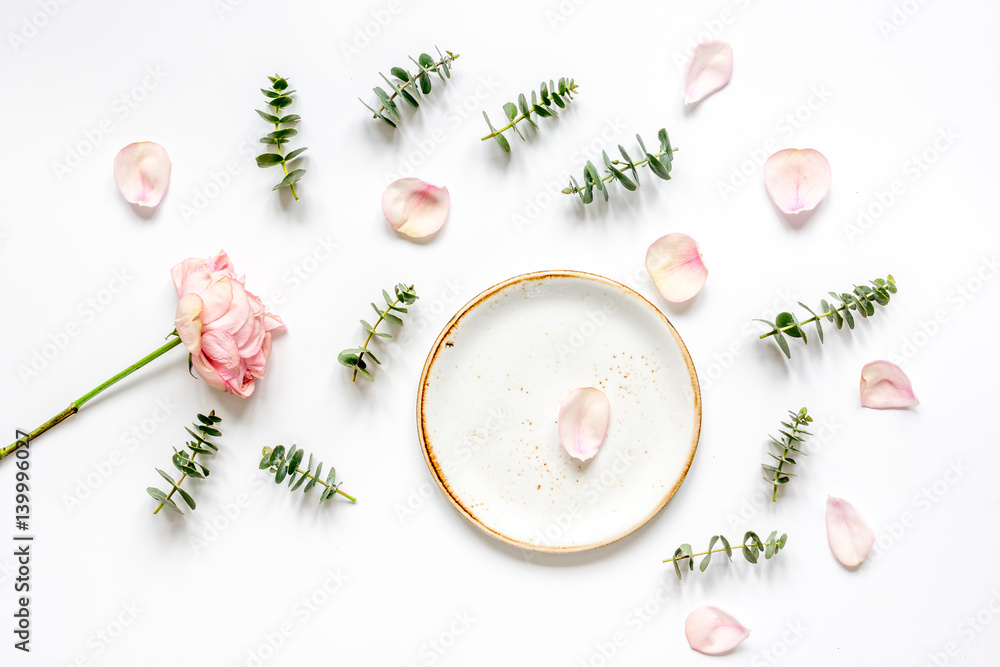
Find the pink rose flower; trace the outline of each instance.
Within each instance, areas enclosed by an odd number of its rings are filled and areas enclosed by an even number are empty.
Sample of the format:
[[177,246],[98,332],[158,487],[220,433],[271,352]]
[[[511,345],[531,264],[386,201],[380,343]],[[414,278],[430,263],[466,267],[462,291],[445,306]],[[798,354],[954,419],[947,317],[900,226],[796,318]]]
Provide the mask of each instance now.
[[195,258],[187,259],[173,267],[171,273],[179,298],[175,321],[176,330],[191,356],[192,367],[209,386],[247,398],[253,393],[255,380],[264,376],[271,348],[271,331],[284,326],[280,318],[266,311],[261,299],[245,289],[243,276],[238,278],[226,253],[221,251],[208,259]]

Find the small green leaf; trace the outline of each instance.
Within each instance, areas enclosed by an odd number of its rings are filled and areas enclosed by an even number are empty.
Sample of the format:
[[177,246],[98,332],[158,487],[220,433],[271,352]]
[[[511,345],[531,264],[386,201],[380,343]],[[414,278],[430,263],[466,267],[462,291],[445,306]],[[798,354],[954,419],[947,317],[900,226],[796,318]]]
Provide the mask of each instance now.
[[271,190],[276,190],[283,187],[288,187],[301,179],[305,173],[305,169],[296,169],[291,172],[278,184]]
[[268,122],[273,123],[279,123],[279,117],[264,112],[259,110],[254,110],[259,114],[261,118]]

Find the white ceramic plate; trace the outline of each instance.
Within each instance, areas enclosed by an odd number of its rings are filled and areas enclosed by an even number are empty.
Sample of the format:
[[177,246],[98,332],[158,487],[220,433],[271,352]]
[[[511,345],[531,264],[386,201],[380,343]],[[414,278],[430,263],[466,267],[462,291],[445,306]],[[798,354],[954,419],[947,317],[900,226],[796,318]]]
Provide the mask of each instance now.
[[[701,421],[701,400],[696,372],[682,339],[659,310],[633,290],[604,277],[574,271],[553,271],[521,275],[492,287],[463,307],[442,331],[427,357],[418,392],[418,429],[427,464],[438,485],[461,514],[492,537],[525,549],[547,552],[570,552],[592,549],[617,541],[641,527],[664,507],[684,479],[697,447]],[[611,404],[611,421],[605,442],[594,459],[582,463],[568,456],[558,438],[557,421],[560,402],[572,389],[594,385],[606,392]]]

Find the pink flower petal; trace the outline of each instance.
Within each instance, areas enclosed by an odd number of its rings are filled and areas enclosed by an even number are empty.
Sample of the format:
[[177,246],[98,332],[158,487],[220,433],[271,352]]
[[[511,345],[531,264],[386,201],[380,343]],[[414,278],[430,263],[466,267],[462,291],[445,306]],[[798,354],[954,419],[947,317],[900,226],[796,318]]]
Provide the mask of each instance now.
[[696,102],[711,94],[725,86],[731,78],[733,66],[733,49],[727,42],[715,41],[698,44],[695,50],[687,73],[684,88],[684,100],[685,104]]
[[874,543],[874,533],[866,521],[848,501],[828,496],[826,518],[829,545],[835,558],[846,567],[857,567],[866,559]]
[[439,231],[446,221],[450,208],[450,193],[446,187],[437,187],[416,178],[403,178],[395,181],[386,188],[382,197],[382,210],[388,222],[399,232],[411,238],[421,238],[432,235]]
[[570,456],[583,461],[593,458],[597,453],[605,438],[609,426],[610,416],[610,403],[605,393],[599,389],[592,387],[574,389],[561,403],[558,421],[558,428],[561,442]]
[[765,162],[763,168],[764,182],[770,196],[781,211],[787,214],[795,214],[814,209],[829,192],[832,174],[828,160],[820,152],[813,149],[785,149],[772,154]]
[[688,615],[685,624],[685,635],[692,649],[707,655],[718,655],[731,650],[744,641],[750,634],[750,630],[746,628],[736,619],[727,613],[715,607],[706,605],[697,608]]
[[915,397],[910,380],[902,369],[894,363],[879,360],[868,363],[863,367],[860,384],[861,403],[863,407],[878,409],[909,408],[919,404],[919,400]]
[[164,148],[155,142],[137,142],[124,147],[115,157],[113,167],[115,181],[124,198],[129,202],[141,206],[155,207],[160,203],[168,187],[171,170],[171,162]]
[[660,293],[667,300],[673,302],[683,302],[693,297],[702,289],[708,274],[695,240],[684,233],[671,233],[658,239],[649,247],[646,257],[646,268]]

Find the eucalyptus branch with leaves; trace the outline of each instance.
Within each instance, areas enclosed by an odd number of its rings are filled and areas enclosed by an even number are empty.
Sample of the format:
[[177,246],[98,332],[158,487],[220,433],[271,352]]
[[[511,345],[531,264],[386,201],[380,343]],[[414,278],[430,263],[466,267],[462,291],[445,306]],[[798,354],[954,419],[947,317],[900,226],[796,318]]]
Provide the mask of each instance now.
[[852,331],[855,325],[854,311],[862,318],[872,317],[875,312],[875,305],[884,306],[889,303],[891,294],[895,294],[897,289],[894,277],[889,274],[885,280],[879,278],[871,282],[871,287],[865,285],[855,286],[851,293],[828,293],[841,304],[834,307],[824,299],[820,303],[820,315],[801,302],[800,306],[810,313],[811,317],[800,322],[792,313],[786,312],[779,313],[774,322],[761,319],[754,319],[767,325],[772,329],[760,335],[760,340],[774,335],[778,345],[787,358],[790,358],[790,349],[785,335],[794,338],[800,338],[804,344],[809,344],[803,326],[815,322],[820,344],[825,341],[821,321],[822,317],[834,323],[839,331],[845,323]]
[[296,149],[284,156],[282,146],[288,142],[289,138],[298,134],[295,128],[280,126],[298,122],[301,118],[296,114],[281,115],[281,110],[291,105],[293,95],[296,91],[288,89],[288,83],[286,79],[277,75],[274,77],[268,77],[271,82],[271,89],[261,89],[274,113],[269,113],[259,110],[254,110],[266,121],[273,124],[275,129],[260,139],[260,143],[276,146],[277,153],[266,152],[256,157],[257,167],[264,168],[281,165],[285,177],[271,190],[277,190],[283,187],[289,187],[294,199],[299,200],[294,184],[304,176],[305,169],[298,168],[288,171],[288,163],[305,151],[306,147]]
[[172,463],[183,475],[176,481],[169,475],[157,467],[156,471],[172,486],[168,494],[155,487],[148,487],[147,491],[151,497],[160,503],[153,513],[158,513],[164,506],[179,514],[184,514],[172,497],[176,491],[192,511],[197,507],[192,496],[180,486],[187,477],[203,479],[209,475],[209,469],[202,463],[194,460],[198,454],[213,456],[218,450],[218,446],[209,441],[207,437],[221,437],[222,433],[216,426],[222,420],[212,410],[208,415],[198,414],[197,418],[200,423],[194,424],[199,434],[185,426],[185,430],[195,439],[185,444],[191,452],[173,450]]
[[[683,544],[675,550],[673,557],[662,562],[666,563],[672,562],[678,578],[682,578],[682,564],[686,563],[690,571],[694,571],[694,557],[704,556],[699,565],[699,571],[704,572],[707,568],[714,553],[724,552],[731,562],[733,550],[728,540],[722,535],[713,535],[711,539],[707,550],[699,553],[694,553],[690,544]],[[740,547],[744,558],[753,565],[757,563],[761,554],[767,559],[771,558],[784,548],[787,540],[787,534],[783,534],[778,538],[776,530],[768,536],[767,540],[762,540],[754,531],[747,531]],[[714,549],[716,542],[721,542],[723,546],[718,549]]]
[[449,51],[442,52],[437,48],[438,60],[423,52],[417,59],[409,58],[419,68],[416,75],[401,67],[392,67],[390,72],[396,81],[391,80],[380,72],[380,75],[391,90],[391,94],[386,92],[383,88],[376,86],[373,91],[382,103],[378,110],[359,99],[373,114],[373,119],[379,119],[394,129],[402,119],[395,101],[398,96],[414,108],[419,108],[422,96],[430,93],[432,89],[431,73],[437,73],[443,82],[451,76],[451,65],[460,56]]
[[517,104],[511,103],[504,104],[503,109],[509,123],[500,129],[495,129],[485,111],[483,113],[484,119],[492,132],[486,136],[481,138],[481,142],[494,138],[504,152],[510,153],[510,144],[502,133],[511,128],[525,142],[525,138],[517,128],[518,123],[526,121],[537,130],[538,126],[530,117],[532,113],[541,118],[553,117],[557,114],[553,104],[561,109],[565,108],[567,103],[571,101],[578,87],[573,78],[560,78],[557,84],[550,80],[547,84],[542,81],[538,97],[535,91],[531,91],[530,103],[523,93],[519,95]]
[[318,498],[321,504],[338,494],[355,503],[356,498],[340,490],[340,485],[336,481],[336,469],[331,467],[325,481],[321,479],[323,466],[321,461],[313,471],[314,458],[311,453],[304,471],[301,467],[305,452],[293,445],[287,451],[282,444],[274,448],[264,447],[262,451],[263,456],[258,469],[268,470],[275,475],[274,480],[276,484],[281,484],[287,476],[290,491],[294,492],[304,485],[303,493],[308,494],[317,484],[325,487]]
[[[662,128],[658,134],[661,150],[655,154],[648,152],[640,135],[636,135],[640,150],[646,156],[637,162],[633,161],[622,145],[618,145],[623,160],[612,160],[604,150],[603,157],[607,175],[602,176],[592,162],[588,161],[583,173],[584,185],[581,187],[575,178],[571,176],[571,185],[561,191],[565,194],[577,194],[585,205],[594,201],[593,193],[595,189],[602,193],[606,202],[609,196],[605,182],[616,180],[629,191],[635,191],[639,186],[639,181],[637,167],[648,166],[654,175],[664,180],[670,180],[671,176],[673,153],[679,149],[671,146],[666,130]],[[631,172],[632,178],[626,175],[626,171]]]
[[403,327],[403,320],[396,313],[404,314],[408,312],[406,306],[412,305],[419,298],[415,293],[413,284],[407,287],[404,283],[399,283],[394,287],[395,299],[386,291],[381,292],[388,308],[382,310],[372,301],[371,306],[379,316],[374,325],[369,324],[365,319],[360,320],[368,335],[361,347],[344,349],[338,356],[339,363],[353,370],[351,378],[352,382],[356,381],[358,373],[370,381],[374,379],[367,367],[366,356],[377,364],[382,364],[368,348],[373,337],[392,338],[390,334],[376,331],[377,327],[384,321]]
[[795,459],[790,458],[789,454],[804,455],[808,454],[799,448],[799,444],[805,441],[802,436],[809,436],[813,435],[803,428],[814,420],[807,412],[807,408],[803,407],[796,413],[789,410],[790,422],[780,422],[788,430],[778,430],[784,439],[779,440],[773,436],[768,436],[781,454],[767,453],[776,461],[777,466],[762,463],[762,467],[767,475],[763,478],[773,486],[772,502],[776,502],[778,487],[789,482],[791,477],[796,475],[790,472],[783,466],[796,464]]

